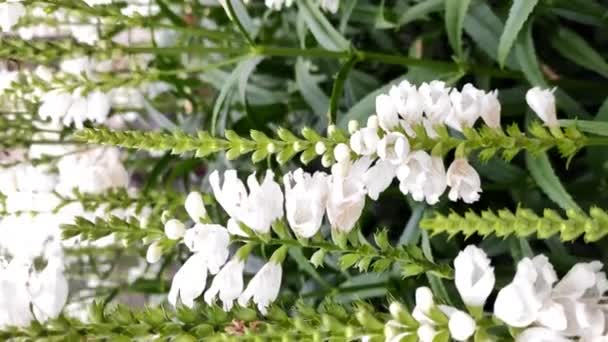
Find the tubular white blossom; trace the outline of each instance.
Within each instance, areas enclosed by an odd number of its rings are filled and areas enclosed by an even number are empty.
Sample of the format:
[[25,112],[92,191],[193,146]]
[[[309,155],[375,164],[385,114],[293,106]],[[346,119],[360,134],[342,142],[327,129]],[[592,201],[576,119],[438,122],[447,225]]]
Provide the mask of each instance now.
[[478,173],[468,162],[465,158],[456,158],[447,170],[447,185],[451,187],[448,196],[451,201],[456,201],[461,197],[465,203],[472,203],[479,200],[481,190],[481,181]]
[[188,195],[185,201],[185,209],[189,216],[195,223],[199,223],[201,219],[207,216],[206,209],[202,197],[200,193],[195,191],[191,191]]
[[216,275],[213,280],[211,285],[204,295],[205,303],[212,304],[215,297],[219,294],[219,299],[221,300],[224,311],[229,311],[233,306],[234,301],[239,297],[243,290],[243,276],[244,262],[237,258],[233,258],[232,260],[225,264],[221,270]]
[[184,232],[184,242],[192,252],[196,253],[205,263],[211,274],[216,274],[221,266],[226,262],[229,254],[228,246],[230,242],[230,238],[227,229],[219,225],[213,224],[198,224]]
[[186,231],[185,225],[180,221],[176,219],[171,219],[166,222],[164,226],[164,230],[165,234],[169,239],[173,240],[177,240],[183,237]]
[[359,155],[368,156],[376,153],[378,144],[380,140],[377,132],[377,128],[371,127],[366,127],[357,131],[351,135],[350,140],[350,147],[352,151]]
[[468,314],[462,311],[446,305],[442,305],[438,307],[448,318],[448,328],[451,336],[453,340],[460,341],[467,341],[475,332],[477,327],[474,319]]
[[455,285],[464,303],[469,306],[476,307],[483,307],[488,297],[491,293],[494,287],[495,281],[494,268],[490,266],[490,260],[483,250],[473,245],[469,245],[462,251],[458,255],[454,260],[455,278]]
[[410,84],[406,79],[397,86],[392,86],[389,92],[389,95],[394,103],[399,114],[405,121],[406,123],[411,124],[419,123],[422,119],[422,115],[424,110],[423,100],[418,92],[415,85]]
[[176,306],[179,298],[184,305],[190,308],[194,307],[194,300],[202,294],[206,286],[207,272],[207,266],[205,261],[201,254],[196,253],[191,255],[178,271],[173,278],[170,290],[168,294],[168,301],[174,306]]
[[480,115],[481,107],[481,97],[483,96],[483,92],[477,89],[472,84],[468,83],[459,91],[453,88],[450,94],[450,99],[452,107],[452,111],[448,115],[445,120],[446,124],[459,131],[462,131],[464,127],[472,127]]
[[155,263],[157,262],[161,259],[162,255],[162,249],[158,241],[155,241],[148,246],[146,254],[146,259],[148,263]]
[[[28,289],[32,298],[32,305],[35,316],[37,320],[42,321],[57,317],[61,312],[67,301],[68,295],[68,282],[64,274],[64,268],[63,261],[58,258],[51,258],[48,262],[46,267],[39,274],[35,275],[35,279],[30,279]],[[31,287],[37,287],[35,290]],[[33,285],[35,283],[39,284]]]
[[266,315],[268,306],[277,298],[280,289],[282,274],[282,265],[272,260],[271,260],[262,267],[249,282],[246,289],[238,298],[238,303],[242,306],[246,306],[252,297],[255,304],[256,303],[259,310],[263,315]]
[[539,87],[535,87],[528,90],[526,94],[526,101],[528,105],[545,124],[550,127],[560,126],[557,120],[554,91],[555,93],[555,89],[543,89]]
[[390,96],[385,94],[382,94],[376,97],[376,110],[379,126],[385,131],[389,132],[399,126],[399,115],[395,104]]
[[321,225],[324,214],[327,201],[329,177],[325,173],[317,172],[312,176],[301,169],[297,170],[284,176],[286,217],[292,230],[300,237],[309,238],[316,234]]
[[409,153],[410,149],[409,143],[407,139],[402,133],[392,132],[387,134],[382,138],[378,144],[377,153],[381,160],[387,161],[394,165],[400,165],[404,163]]
[[427,203],[432,205],[437,203],[447,186],[445,169],[441,158],[437,157],[432,157],[424,151],[412,151],[406,160],[405,164],[401,165],[397,171],[397,176],[400,181],[400,191],[405,194],[411,193],[412,197],[417,201],[425,200]]
[[363,178],[365,186],[368,196],[373,200],[377,200],[380,194],[389,187],[395,177],[397,167],[388,161],[377,160],[374,165],[365,172]]
[[485,94],[481,96],[480,103],[480,114],[483,120],[486,125],[492,128],[500,128],[501,110],[501,105],[498,99],[498,91],[496,90]]

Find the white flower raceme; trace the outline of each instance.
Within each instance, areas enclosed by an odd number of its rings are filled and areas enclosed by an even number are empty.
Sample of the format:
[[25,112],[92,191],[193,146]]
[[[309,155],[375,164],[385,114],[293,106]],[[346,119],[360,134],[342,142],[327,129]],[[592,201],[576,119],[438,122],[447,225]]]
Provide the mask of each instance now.
[[367,156],[359,159],[349,166],[345,176],[337,174],[332,171],[329,183],[329,193],[327,203],[327,215],[332,228],[344,233],[350,232],[362,213],[365,202],[366,190],[364,180],[364,175],[372,161]]
[[472,127],[480,115],[481,107],[481,97],[483,96],[483,92],[479,90],[469,83],[468,83],[459,91],[453,88],[450,94],[450,99],[452,107],[452,111],[448,115],[445,120],[446,124],[459,131],[462,131],[464,127]]
[[437,203],[447,186],[445,168],[442,159],[438,157],[433,157],[424,151],[412,151],[406,160],[405,164],[401,165],[397,171],[397,176],[400,181],[400,190],[406,195],[411,193],[412,197],[417,201],[425,200],[427,203],[432,205]]
[[398,113],[408,126],[422,122],[421,121],[424,108],[422,98],[418,92],[415,85],[410,84],[406,79],[397,86],[392,86],[389,92],[389,95],[396,107]]
[[219,175],[216,170],[211,174],[209,180],[216,198],[220,204],[232,218],[245,224],[258,233],[268,233],[272,223],[283,216],[283,194],[279,185],[273,179],[274,175],[272,171],[268,170],[261,185],[256,179],[255,174],[250,175],[247,180],[247,184],[249,189],[249,194],[243,184],[237,177],[236,170],[229,170],[224,173],[224,182],[222,188],[219,184]]
[[544,303],[550,298],[552,287],[557,280],[557,276],[552,266],[544,255],[538,255],[532,259],[524,258],[518,263],[517,270],[512,282],[500,290],[494,304],[494,315],[507,324],[514,327],[525,327],[537,320]]
[[185,232],[184,238],[184,242],[191,251],[201,256],[210,272],[213,274],[217,273],[222,265],[226,262],[229,254],[228,246],[230,242],[230,238],[227,229],[217,224],[197,224]]
[[168,301],[174,306],[176,306],[179,298],[183,304],[190,308],[194,307],[194,300],[202,294],[206,286],[207,272],[207,264],[202,254],[194,253],[189,258],[180,268],[173,278],[170,290],[168,294]]
[[292,230],[300,237],[309,238],[316,234],[320,227],[324,216],[328,193],[328,175],[321,172],[317,172],[312,175],[305,172],[301,169],[297,170],[284,176],[286,217]]
[[282,274],[282,268],[281,264],[273,260],[271,260],[261,268],[249,282],[246,289],[238,298],[238,303],[242,306],[246,306],[252,297],[255,304],[256,303],[259,310],[262,314],[266,315],[268,306],[277,298],[280,289]]
[[463,301],[467,306],[478,307],[483,307],[488,297],[491,293],[494,287],[495,281],[494,269],[490,264],[490,260],[483,250],[473,245],[469,245],[462,251],[458,255],[454,261],[455,277],[454,281],[457,289]]
[[243,276],[244,262],[237,257],[235,257],[224,265],[222,269],[215,275],[211,285],[204,295],[204,299],[206,303],[211,304],[216,296],[219,294],[219,298],[222,302],[224,311],[228,311],[232,308],[234,301],[239,297],[243,290]]
[[468,162],[465,158],[456,158],[451,164],[447,171],[447,185],[451,188],[448,195],[449,199],[456,202],[461,197],[465,203],[472,203],[479,200],[479,194],[481,191],[481,181],[478,173]]
[[549,127],[554,127],[559,125],[557,119],[554,93],[556,89],[543,89],[539,87],[535,87],[528,90],[526,94],[526,102],[541,120]]
[[18,23],[20,19],[25,13],[25,6],[18,2],[10,1],[8,2],[0,3],[0,27],[3,32],[10,32],[13,26]]

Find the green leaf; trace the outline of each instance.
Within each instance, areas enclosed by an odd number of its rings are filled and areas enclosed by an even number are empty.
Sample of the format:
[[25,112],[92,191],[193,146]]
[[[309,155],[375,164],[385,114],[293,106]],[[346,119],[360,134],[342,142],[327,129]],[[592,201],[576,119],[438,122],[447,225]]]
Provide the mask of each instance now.
[[328,120],[330,124],[335,124],[337,113],[339,103],[342,96],[345,81],[348,75],[354,66],[357,62],[357,59],[355,55],[352,55],[342,66],[338,73],[335,77],[334,83],[332,89],[328,112]]
[[327,19],[320,10],[317,4],[316,4],[311,0],[298,0],[299,13],[306,23],[310,31],[321,46],[329,50],[336,51],[343,51],[348,49],[349,43],[333,26]]
[[251,17],[249,15],[245,6],[242,1],[238,0],[230,0],[226,2],[227,8],[231,15],[231,20],[236,23],[237,28],[246,39],[248,42],[253,43],[253,39],[257,33],[256,28]]
[[308,105],[312,108],[315,115],[325,118],[329,105],[330,100],[318,85],[318,77],[314,77],[309,71],[309,64],[303,58],[298,58],[295,65],[295,75],[296,83],[300,91],[300,93]]
[[309,261],[303,254],[301,248],[290,248],[288,252],[290,257],[297,263],[299,268],[303,271],[309,275],[314,279],[323,287],[327,288],[332,287],[317,271],[313,266]]
[[551,39],[551,44],[561,55],[582,67],[608,78],[608,64],[604,58],[590,45],[585,40],[585,39],[575,32],[566,28],[562,27],[557,32]]
[[527,167],[537,184],[546,195],[554,202],[560,206],[563,210],[572,209],[581,210],[562,185],[553,168],[546,153],[543,152],[536,156],[532,156],[530,153],[526,152],[526,161]]
[[463,58],[462,43],[462,34],[464,19],[467,11],[470,4],[470,0],[445,0],[445,22],[448,39],[451,46],[459,58]]
[[532,38],[532,24],[530,21],[524,29],[524,33],[520,34],[515,46],[515,55],[518,62],[524,75],[530,84],[534,86],[548,87],[547,83],[541,70],[538,61],[533,39]]
[[427,15],[431,13],[441,11],[444,0],[424,0],[409,8],[404,12],[400,16],[397,23],[397,26],[402,26],[414,21],[427,18]]
[[608,136],[608,122],[597,121],[575,120],[559,120],[560,126],[567,127],[573,126],[579,129],[584,132],[604,136]]
[[500,65],[504,66],[505,62],[513,44],[515,41],[518,34],[531,13],[538,2],[538,0],[514,0],[513,4],[510,9],[508,18],[505,25],[504,29],[499,41],[497,58]]

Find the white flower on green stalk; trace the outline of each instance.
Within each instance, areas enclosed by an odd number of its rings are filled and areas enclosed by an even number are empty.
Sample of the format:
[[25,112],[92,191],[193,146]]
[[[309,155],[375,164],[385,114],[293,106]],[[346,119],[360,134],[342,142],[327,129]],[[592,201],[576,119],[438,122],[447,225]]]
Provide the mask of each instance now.
[[400,165],[404,163],[410,151],[409,141],[403,134],[396,132],[392,132],[385,135],[379,142],[377,148],[377,153],[380,159],[388,162],[394,165]]
[[274,252],[270,259],[254,276],[250,281],[242,294],[238,297],[238,303],[242,306],[246,306],[251,299],[257,306],[259,311],[266,316],[268,307],[278,296],[280,289],[282,278],[282,262],[284,261],[287,251],[287,247],[283,246]]
[[493,128],[497,128],[501,127],[500,125],[501,113],[501,105],[498,99],[498,92],[499,91],[495,90],[491,92],[485,93],[481,96],[480,103],[480,114],[485,124],[489,127]]
[[201,219],[205,218],[207,215],[206,209],[203,201],[202,196],[199,192],[193,191],[188,194],[186,198],[184,206],[186,211],[191,219],[196,223],[200,223]]
[[411,194],[414,200],[419,201],[425,200],[430,205],[436,204],[447,187],[445,168],[442,159],[438,157],[433,157],[426,152],[421,150],[417,151],[412,151],[408,156],[404,164],[400,165],[397,171],[397,176],[400,181],[400,189],[403,194]]
[[427,286],[423,286],[417,288],[415,292],[415,302],[416,304],[412,312],[412,317],[422,325],[433,325],[434,321],[429,317],[432,309],[435,305],[432,291]]
[[446,124],[455,129],[462,132],[464,127],[472,127],[480,115],[481,109],[481,99],[484,93],[467,82],[460,92],[459,90],[453,88],[450,94],[450,98],[452,109],[445,120]]
[[388,94],[382,94],[376,97],[376,112],[379,126],[386,132],[390,132],[399,127],[400,123],[399,115],[397,107],[393,100]]
[[228,257],[229,253],[228,247],[230,243],[230,237],[226,228],[216,224],[197,224],[185,232],[184,238],[184,242],[189,249],[196,254],[199,254],[204,261],[211,274],[216,274],[221,266],[225,263]]
[[205,302],[210,305],[213,303],[215,297],[218,296],[221,301],[224,311],[229,311],[233,306],[234,301],[241,295],[244,286],[243,281],[243,277],[244,261],[235,256],[231,261],[227,262],[215,276],[208,290],[205,292],[204,297]]
[[333,229],[346,234],[352,230],[362,213],[365,202],[365,197],[367,193],[364,181],[364,175],[372,162],[367,156],[359,159],[347,167],[346,174],[336,172],[333,168],[329,183],[329,193],[327,203],[327,213],[328,219]]
[[377,200],[380,194],[389,187],[395,177],[397,167],[388,161],[382,160],[376,160],[375,164],[365,172],[363,178],[367,194],[372,200]]
[[41,99],[41,103],[38,109],[38,113],[39,117],[43,120],[51,119],[53,123],[58,124],[66,114],[72,103],[72,98],[71,94],[62,91],[54,90],[43,95]]
[[324,216],[328,193],[328,175],[322,172],[316,172],[312,175],[303,171],[302,169],[298,169],[289,173],[284,176],[286,217],[290,227],[299,237],[309,238],[316,234],[320,227]]
[[170,290],[168,294],[168,301],[174,306],[178,304],[178,299],[186,306],[190,308],[194,307],[194,300],[202,294],[206,286],[207,272],[207,264],[202,254],[194,253],[186,261],[176,273],[173,278]]
[[[516,337],[515,341],[518,342],[572,342],[572,340],[551,329],[544,327],[532,327],[524,330]],[[598,340],[590,340],[595,342],[601,342]]]
[[378,144],[380,140],[377,131],[377,127],[365,127],[353,133],[350,138],[350,147],[357,155],[368,156],[376,153]]
[[162,248],[158,240],[150,244],[147,249],[146,255],[146,259],[148,263],[155,263],[159,261],[161,259],[162,255]]
[[51,318],[57,317],[61,312],[67,301],[68,295],[68,282],[64,274],[64,267],[62,259],[58,258],[49,259],[45,268],[39,273],[33,274],[28,282],[28,291],[31,297],[33,311],[36,319],[40,321],[45,321]]
[[451,188],[448,195],[449,199],[456,202],[461,197],[465,203],[472,203],[478,201],[480,197],[479,193],[482,192],[480,176],[477,172],[468,162],[466,158],[456,158],[451,164],[447,171],[447,179],[446,177],[447,185]]
[[501,320],[510,326],[519,328],[528,326],[537,320],[544,303],[550,299],[553,284],[557,281],[557,276],[552,266],[544,255],[538,255],[532,259],[528,258],[524,258],[518,263],[517,270],[512,282],[499,291],[494,304],[494,315]]
[[490,265],[490,260],[483,250],[473,245],[469,245],[457,255],[454,261],[455,279],[454,277],[455,285],[465,305],[472,307],[483,307],[487,299],[493,290],[495,282],[494,268]]
[[320,0],[320,8],[324,10],[334,14],[337,13],[339,7],[340,1],[341,0]]
[[186,228],[184,224],[180,221],[176,219],[169,219],[164,225],[164,232],[168,239],[175,240],[181,239],[184,235],[186,231]]
[[422,342],[433,342],[435,337],[438,333],[434,326],[430,324],[421,324],[418,328],[416,332],[419,340],[417,341]]
[[450,88],[446,87],[445,82],[439,81],[432,81],[429,83],[423,82],[418,89],[418,91],[422,100],[425,116],[432,125],[443,123],[452,110],[452,108],[449,94]]
[[13,26],[17,24],[22,16],[26,13],[24,5],[18,2],[12,2],[8,2],[0,3],[0,27],[2,30],[2,32],[10,32]]
[[396,86],[392,86],[389,92],[389,95],[396,107],[398,113],[408,126],[421,122],[424,109],[423,100],[415,86],[415,85],[410,84],[406,79]]
[[448,320],[448,328],[451,336],[453,340],[458,341],[467,341],[475,332],[477,327],[474,319],[467,313],[452,307],[445,305],[439,305],[438,308],[447,316]]
[[557,119],[554,93],[556,89],[543,89],[539,87],[535,87],[528,90],[526,94],[526,101],[528,105],[545,124],[550,127],[554,127],[559,126]]

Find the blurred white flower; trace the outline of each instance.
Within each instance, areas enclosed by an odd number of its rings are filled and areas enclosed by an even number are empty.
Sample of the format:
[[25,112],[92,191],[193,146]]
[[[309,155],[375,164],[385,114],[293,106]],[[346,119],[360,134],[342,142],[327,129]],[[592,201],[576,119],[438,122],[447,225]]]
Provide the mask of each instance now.
[[402,133],[392,132],[385,135],[379,142],[377,148],[377,153],[379,158],[390,163],[394,165],[399,165],[404,163],[410,151],[409,141]]
[[329,194],[327,204],[327,215],[332,228],[344,233],[350,232],[358,220],[364,207],[366,192],[364,180],[364,175],[371,163],[370,158],[364,157],[354,162],[348,169],[346,175],[336,174],[333,169],[329,184]]
[[445,120],[446,124],[459,131],[463,131],[463,127],[472,127],[480,115],[481,107],[481,98],[484,93],[476,88],[472,84],[468,83],[459,91],[453,88],[450,94],[450,99],[452,107],[452,111],[448,115]]
[[282,267],[280,263],[270,260],[258,271],[248,284],[246,290],[238,297],[238,303],[242,306],[246,306],[252,297],[255,304],[256,303],[259,310],[263,315],[266,315],[268,306],[277,298],[280,289],[282,274]]
[[265,6],[273,10],[280,10],[284,7],[289,7],[293,4],[293,0],[265,0]]
[[39,273],[34,273],[28,282],[28,290],[30,294],[34,314],[37,320],[42,321],[57,317],[61,312],[67,301],[68,295],[68,282],[64,274],[64,269],[63,260],[59,258],[50,258],[45,268]]
[[498,91],[496,90],[491,92],[485,93],[481,96],[480,101],[480,114],[483,120],[486,125],[492,128],[500,128],[501,110],[501,105],[498,99]]
[[384,130],[388,132],[393,130],[399,126],[399,116],[397,108],[393,100],[389,95],[385,94],[381,94],[376,97],[376,112],[378,120],[379,126]]
[[206,286],[207,272],[207,265],[202,255],[198,253],[194,253],[189,258],[181,267],[174,276],[172,282],[170,290],[168,294],[168,301],[174,306],[176,306],[179,298],[184,305],[190,308],[194,307],[194,300],[202,294]]
[[481,181],[478,173],[468,162],[466,158],[456,158],[451,164],[447,171],[447,185],[451,188],[448,195],[449,199],[456,202],[461,197],[465,203],[472,203],[478,201],[480,196],[479,193],[482,192],[481,185]]
[[350,138],[350,147],[355,153],[359,155],[368,156],[376,153],[377,149],[378,143],[380,139],[377,132],[377,128],[373,127],[365,127],[353,133]]
[[205,302],[211,305],[215,297],[219,294],[219,298],[222,302],[224,311],[229,311],[233,306],[234,301],[239,297],[243,290],[243,276],[244,262],[237,257],[235,257],[224,265],[222,269],[216,274],[208,290],[205,292],[204,297]]
[[148,263],[155,263],[159,261],[161,259],[162,255],[162,249],[158,241],[155,241],[150,244],[147,249],[146,255],[146,259]]
[[164,230],[165,234],[169,239],[173,240],[177,240],[183,237],[186,231],[185,224],[180,221],[176,219],[169,219],[164,225]]
[[467,341],[475,332],[477,327],[475,321],[469,314],[462,311],[446,305],[440,305],[439,307],[442,312],[448,317],[448,328],[451,336],[453,340],[460,341]]
[[[526,329],[517,335],[516,342],[572,342],[572,340],[563,336],[557,332],[553,330],[543,327],[532,327]],[[601,342],[596,340],[595,342]]]
[[18,2],[5,2],[0,4],[0,27],[3,32],[10,32],[13,26],[18,23],[21,17],[26,13],[24,5]]
[[230,243],[230,237],[226,228],[216,224],[197,224],[185,232],[184,238],[184,242],[188,248],[202,259],[211,274],[216,274],[227,259],[229,254],[228,246]]
[[206,208],[203,202],[202,196],[199,192],[193,191],[188,194],[186,198],[184,206],[186,211],[191,219],[196,223],[199,223],[201,219],[207,216]]
[[425,200],[430,205],[436,204],[446,188],[447,184],[445,169],[442,158],[437,157],[433,157],[424,151],[412,151],[408,156],[405,163],[400,166],[397,171],[397,176],[400,181],[400,189],[403,194],[411,194],[414,200],[419,201]]
[[52,91],[43,95],[41,99],[41,103],[38,109],[38,114],[42,120],[46,120],[50,118],[54,123],[60,123],[62,119],[65,115],[70,107],[72,103],[72,98],[71,94],[59,91]]
[[433,342],[435,337],[438,333],[433,325],[427,324],[422,324],[418,327],[417,331],[418,341],[421,342]]
[[299,237],[309,238],[316,234],[321,225],[324,214],[327,201],[329,176],[322,172],[317,172],[312,175],[303,171],[301,168],[284,176],[286,217],[290,227]]
[[408,125],[416,124],[421,122],[424,109],[423,100],[415,86],[411,84],[406,80],[404,80],[397,86],[392,86],[389,92],[389,95],[394,103],[399,114],[405,121]]
[[454,261],[455,277],[455,285],[463,301],[467,306],[478,307],[483,307],[488,297],[491,293],[494,287],[495,281],[494,269],[490,264],[490,260],[483,250],[473,245],[469,245],[457,255]]
[[320,7],[324,10],[330,12],[334,14],[337,13],[339,7],[340,1],[341,0],[320,0]]
[[543,89],[539,87],[535,87],[528,90],[526,94],[526,101],[528,105],[545,124],[550,127],[560,126],[557,120],[554,91],[557,89]]

